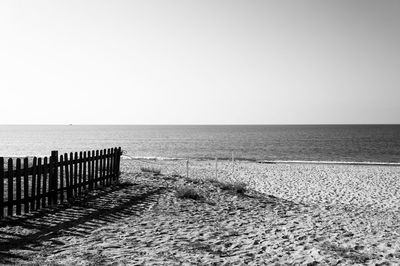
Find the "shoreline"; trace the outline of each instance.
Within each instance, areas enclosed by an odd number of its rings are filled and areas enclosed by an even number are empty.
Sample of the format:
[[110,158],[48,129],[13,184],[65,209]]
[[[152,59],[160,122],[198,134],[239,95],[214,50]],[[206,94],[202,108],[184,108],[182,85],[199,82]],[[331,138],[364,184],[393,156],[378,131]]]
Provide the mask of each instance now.
[[[400,162],[390,162],[368,161],[326,161],[304,160],[266,160],[243,158],[234,158],[234,162],[249,162],[263,164],[306,164],[329,165],[348,165],[371,166],[389,166],[400,167]],[[178,157],[174,158],[170,157],[161,157],[151,156],[139,157],[141,156],[133,157],[123,155],[121,160],[130,160],[154,162],[185,161],[189,160],[192,161],[215,161],[216,158],[218,161],[227,162],[231,162],[233,158],[222,158],[202,157],[196,158],[192,157],[186,158],[182,158]]]
[[[266,159],[261,159],[245,158],[237,157],[239,158],[234,158],[234,162],[237,163],[245,162],[263,164],[304,164],[327,165],[337,165],[370,166],[383,166],[400,167],[400,161],[337,161],[333,160],[329,161],[325,160],[282,160],[278,159],[274,160]],[[135,160],[133,161],[152,162],[166,162],[193,161],[215,161],[216,158],[220,162],[232,162],[232,158],[224,157],[219,158],[217,157],[190,157],[186,158],[180,157],[171,157],[149,156],[131,156],[123,154],[121,157],[121,161],[128,161]],[[34,157],[41,158],[45,157],[49,157],[49,154],[45,155],[32,155],[20,156],[14,155],[10,156],[8,155],[0,156],[4,158],[5,161],[10,158],[13,159],[22,158],[27,158],[31,161]]]

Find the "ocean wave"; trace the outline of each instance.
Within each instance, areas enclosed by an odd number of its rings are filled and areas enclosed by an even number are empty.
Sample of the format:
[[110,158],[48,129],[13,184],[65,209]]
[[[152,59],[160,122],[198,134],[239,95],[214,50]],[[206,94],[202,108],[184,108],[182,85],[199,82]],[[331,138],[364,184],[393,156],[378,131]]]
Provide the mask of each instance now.
[[[400,166],[400,162],[384,162],[362,161],[326,161],[304,160],[258,160],[250,158],[235,158],[234,161],[243,161],[260,163],[265,164],[317,164],[340,165],[354,165],[377,166]],[[189,160],[204,161],[215,160],[215,157],[202,157],[192,158],[170,157],[148,156],[136,156],[122,155],[122,160],[132,160],[155,161],[172,161]],[[231,161],[233,158],[226,157],[216,158],[221,161]]]
[[[259,160],[251,158],[243,158],[239,157],[233,160],[240,162],[254,162],[262,164],[308,164],[331,165],[349,165],[372,166],[400,166],[400,162],[390,162],[368,161],[328,161],[306,160]],[[188,158],[180,157],[174,157],[152,156],[132,156],[125,154],[121,156],[121,160],[135,160],[152,162],[173,161],[184,161],[189,160],[202,161],[206,161],[215,160],[215,157],[192,157]],[[34,154],[36,155],[27,155],[23,156],[16,154],[9,154],[0,156],[6,159],[10,158],[14,159],[19,158],[27,158],[31,159],[35,157],[40,158],[46,157],[50,157],[48,154],[44,155]],[[230,161],[233,159],[229,157],[218,157],[217,159],[220,161]]]
[[372,162],[364,161],[360,162],[354,161],[317,161],[297,160],[259,160],[258,163],[273,164],[320,164],[341,165],[356,165],[377,166],[400,166],[400,162]]
[[[130,156],[125,154],[121,156],[122,159],[127,160],[138,160],[159,161],[171,161],[190,160],[204,161],[215,160],[217,158],[216,157],[170,157],[150,156]],[[239,158],[234,158],[235,161],[248,161],[257,162],[257,160],[255,159],[237,157]],[[230,157],[217,157],[218,161],[219,160],[223,161],[228,160],[232,160],[232,158]]]
[[167,157],[149,156],[130,156],[125,154],[120,157],[124,160],[141,160],[158,161],[173,161],[182,160],[186,160],[186,158],[171,157]]

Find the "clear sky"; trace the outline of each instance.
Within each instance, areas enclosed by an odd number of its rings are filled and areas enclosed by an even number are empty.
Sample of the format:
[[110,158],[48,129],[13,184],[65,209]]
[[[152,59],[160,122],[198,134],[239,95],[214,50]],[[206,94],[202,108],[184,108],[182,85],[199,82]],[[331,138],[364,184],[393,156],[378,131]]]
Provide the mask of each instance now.
[[400,1],[307,0],[277,1],[234,0],[130,1],[108,0],[29,1],[1,0],[0,6],[0,124],[247,124],[387,123],[400,123]]

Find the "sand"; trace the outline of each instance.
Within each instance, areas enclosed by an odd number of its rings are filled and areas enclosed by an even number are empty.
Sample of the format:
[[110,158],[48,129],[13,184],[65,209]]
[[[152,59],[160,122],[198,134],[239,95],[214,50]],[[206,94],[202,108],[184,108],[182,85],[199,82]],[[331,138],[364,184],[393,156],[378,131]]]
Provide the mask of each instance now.
[[[147,162],[124,160],[122,164],[122,184],[93,193],[71,205],[4,222],[0,226],[0,263],[5,264],[116,265],[324,265],[400,265],[400,167],[281,164],[262,164],[251,162],[239,162],[232,167],[231,162],[218,162],[217,179],[223,182],[245,182],[249,189],[243,194],[225,190],[209,179],[216,179],[214,161],[190,161],[189,166],[189,179],[182,177],[187,175],[185,162]],[[197,190],[205,198],[201,200],[184,199],[177,197],[176,191],[188,186]],[[140,173],[140,167],[159,167],[163,173],[159,176]]]

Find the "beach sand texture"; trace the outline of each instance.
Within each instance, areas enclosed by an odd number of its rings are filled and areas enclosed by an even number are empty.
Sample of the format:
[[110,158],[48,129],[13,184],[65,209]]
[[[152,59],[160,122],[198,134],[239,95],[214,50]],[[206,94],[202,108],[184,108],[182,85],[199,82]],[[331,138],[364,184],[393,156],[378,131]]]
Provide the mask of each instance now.
[[[189,166],[189,180],[180,176],[186,176],[186,163],[181,161],[164,162],[157,164],[123,159],[122,166],[124,184],[98,192],[70,206],[31,218],[0,225],[0,263],[50,264],[111,265],[186,265],[308,265],[400,265],[400,167],[279,164],[260,164],[252,162],[236,162],[232,173],[232,165],[230,161],[218,162],[218,179],[223,182],[245,182],[251,188],[244,195],[223,190],[208,179],[215,179],[215,161],[190,161]],[[204,196],[204,200],[181,199],[176,196],[176,190],[187,185],[196,189]],[[159,167],[162,171],[162,176],[138,173],[143,166]]]

